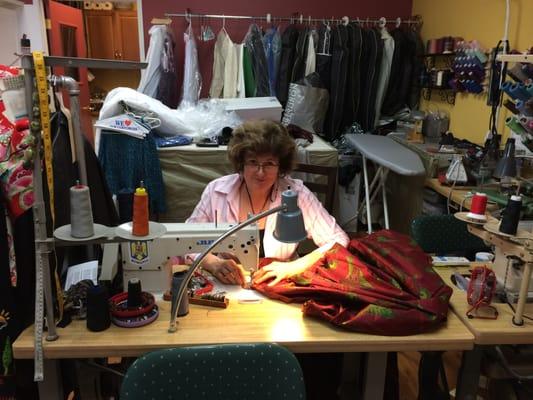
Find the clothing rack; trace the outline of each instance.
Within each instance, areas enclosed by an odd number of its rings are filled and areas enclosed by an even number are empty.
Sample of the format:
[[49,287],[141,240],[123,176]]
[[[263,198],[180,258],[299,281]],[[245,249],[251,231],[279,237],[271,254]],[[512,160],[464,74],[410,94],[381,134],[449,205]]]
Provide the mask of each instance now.
[[167,13],[163,14],[168,18],[183,17],[190,23],[191,18],[205,18],[226,20],[227,19],[260,21],[273,22],[283,21],[305,23],[313,23],[338,24],[342,23],[347,24],[350,22],[357,22],[363,24],[376,24],[384,25],[389,23],[413,25],[417,26],[421,24],[421,18],[416,16],[407,20],[402,20],[399,16],[398,18],[389,20],[384,17],[358,18],[360,17],[352,18],[345,16],[339,19],[337,18],[314,18],[310,16],[306,17],[302,14],[295,13],[295,15],[291,16],[276,17],[269,14],[261,16],[234,15],[214,14],[202,14],[186,12],[187,13]]

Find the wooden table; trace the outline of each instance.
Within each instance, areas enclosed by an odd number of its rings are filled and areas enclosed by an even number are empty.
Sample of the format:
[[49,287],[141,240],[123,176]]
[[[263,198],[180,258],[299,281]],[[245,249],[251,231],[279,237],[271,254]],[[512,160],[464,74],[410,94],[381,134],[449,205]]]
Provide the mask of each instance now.
[[[492,345],[515,344],[533,344],[533,321],[525,319],[523,326],[515,326],[512,321],[514,314],[509,306],[503,303],[491,303],[498,311],[498,318],[494,320],[474,318],[470,319],[465,315],[469,307],[466,298],[466,292],[462,291],[455,286],[451,280],[452,273],[456,271],[463,274],[468,273],[471,267],[438,267],[437,271],[447,285],[453,288],[453,292],[450,302],[451,308],[456,315],[473,334],[475,346],[471,351],[465,352],[463,357],[461,378],[458,383],[457,394],[457,399],[475,399],[478,385],[481,359],[483,346]],[[529,303],[525,306],[524,315],[533,315],[533,304]]]
[[[108,330],[96,333],[87,331],[84,321],[73,321],[67,328],[58,328],[59,340],[44,343],[44,356],[48,361],[69,358],[86,358],[116,356],[138,356],[149,351],[162,348],[196,345],[253,342],[275,342],[296,353],[317,352],[369,352],[379,361],[372,364],[377,375],[367,373],[372,376],[365,386],[365,398],[374,399],[382,397],[386,362],[386,352],[438,350],[465,350],[473,348],[473,336],[456,315],[450,312],[448,320],[441,328],[434,332],[402,337],[370,335],[350,332],[336,328],[325,322],[303,316],[299,304],[285,304],[277,301],[265,300],[260,304],[242,304],[232,301],[227,309],[208,308],[203,306],[191,305],[189,314],[179,319],[177,333],[167,333],[170,315],[168,302],[160,303],[161,314],[157,321],[145,327],[133,329],[120,328],[113,325]],[[33,326],[23,332],[13,344],[14,358],[33,358]],[[46,367],[45,374],[52,372]],[[60,379],[53,379],[52,385]],[[45,391],[53,391],[52,387]]]
[[[467,195],[475,190],[475,187],[456,186],[452,189],[451,186],[442,185],[437,178],[433,178],[425,180],[425,187],[432,189],[446,198],[450,197],[450,201],[455,204],[462,206],[463,209],[470,210],[471,204],[471,197]],[[499,208],[497,204],[491,203],[487,203],[487,210],[491,211],[495,210]],[[451,197],[449,196],[451,191]]]

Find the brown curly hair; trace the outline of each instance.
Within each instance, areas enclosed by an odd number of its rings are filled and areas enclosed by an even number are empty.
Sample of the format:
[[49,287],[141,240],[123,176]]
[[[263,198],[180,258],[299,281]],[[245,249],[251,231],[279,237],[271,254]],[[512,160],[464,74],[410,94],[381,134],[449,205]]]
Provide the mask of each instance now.
[[279,158],[279,174],[283,176],[291,172],[294,165],[296,154],[296,146],[294,141],[284,126],[273,121],[265,120],[252,120],[243,123],[233,130],[232,137],[228,145],[228,157],[236,172],[242,172],[244,168],[245,157],[251,155],[271,154]]

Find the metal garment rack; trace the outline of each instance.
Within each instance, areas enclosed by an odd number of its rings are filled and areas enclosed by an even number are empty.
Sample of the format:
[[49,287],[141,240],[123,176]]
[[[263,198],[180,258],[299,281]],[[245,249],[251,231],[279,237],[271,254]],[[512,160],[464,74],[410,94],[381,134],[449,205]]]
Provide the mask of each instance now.
[[276,22],[280,21],[306,23],[323,23],[327,24],[355,22],[363,24],[378,24],[389,23],[413,25],[417,25],[421,24],[421,19],[416,17],[413,19],[403,20],[400,18],[390,19],[390,20],[383,17],[378,18],[374,17],[370,18],[351,18],[347,17],[337,18],[330,17],[318,18],[314,18],[310,16],[305,17],[303,14],[297,13],[292,16],[286,16],[278,17],[268,14],[261,16],[230,15],[216,14],[206,14],[188,13],[167,13],[163,14],[168,18],[183,17],[190,21],[191,18],[201,18],[220,19],[224,20],[228,19],[243,20],[256,20],[269,22]]
[[[37,287],[42,283],[44,287],[44,298],[46,309],[46,318],[48,323],[46,340],[51,341],[58,339],[56,330],[53,309],[50,268],[48,256],[54,249],[54,239],[47,236],[46,216],[43,189],[40,148],[41,144],[41,135],[36,135],[35,142],[33,177],[34,181],[34,202],[33,209],[35,240],[36,270],[41,267],[43,272],[42,276],[43,282],[36,282]],[[52,67],[78,67],[120,69],[144,69],[149,64],[142,62],[120,61],[96,59],[46,56],[44,58],[45,66]],[[83,135],[80,122],[79,92],[77,85],[69,90],[74,133],[74,144],[78,160],[78,166],[81,177],[86,181],[86,169],[84,153]],[[21,56],[21,64],[24,71],[26,105],[30,121],[33,119],[33,105],[32,98],[34,87],[35,73],[32,54]],[[68,77],[52,77],[52,84],[65,88],[65,85],[59,83],[66,81]],[[43,298],[36,298],[36,309],[42,306]],[[35,320],[35,325],[43,322]]]

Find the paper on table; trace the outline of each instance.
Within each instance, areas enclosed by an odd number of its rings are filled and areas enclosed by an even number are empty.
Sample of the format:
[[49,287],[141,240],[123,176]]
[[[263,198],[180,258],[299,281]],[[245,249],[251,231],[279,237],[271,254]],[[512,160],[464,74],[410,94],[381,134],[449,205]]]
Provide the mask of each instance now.
[[226,293],[226,297],[230,299],[234,299],[241,303],[255,303],[260,302],[266,297],[258,292],[251,289],[245,289],[238,285],[226,285],[211,277],[209,277],[214,286],[212,292],[214,293],[222,291]]
[[95,260],[71,266],[68,268],[66,281],[65,286],[65,291],[69,289],[73,285],[84,279],[88,279],[92,280],[95,285],[97,285],[98,262],[99,261]]

